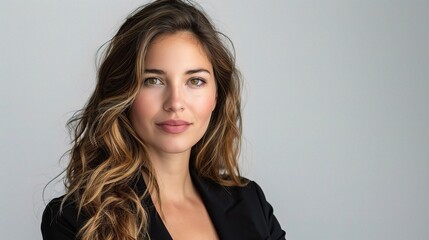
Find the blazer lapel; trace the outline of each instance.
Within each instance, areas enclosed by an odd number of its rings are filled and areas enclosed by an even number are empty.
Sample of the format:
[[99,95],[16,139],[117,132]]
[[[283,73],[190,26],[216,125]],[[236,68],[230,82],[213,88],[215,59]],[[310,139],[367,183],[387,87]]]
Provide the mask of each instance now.
[[231,188],[222,186],[210,180],[198,176],[198,175],[191,167],[191,175],[193,182],[197,188],[214,225],[220,239],[224,240],[233,239],[233,240],[240,239],[266,239],[257,231],[260,227],[252,219],[252,211],[253,207],[248,205],[236,187]]
[[[150,234],[152,240],[172,240],[172,238],[169,233],[161,218],[156,209],[149,194],[145,196],[142,202],[143,205],[148,212],[149,229],[149,236]],[[147,187],[144,181],[143,177],[139,177],[136,183],[134,188],[136,189],[139,196],[142,196],[145,191],[146,191]]]
[[[244,239],[248,240],[255,239],[268,239],[259,230],[264,223],[259,221],[263,218],[253,216],[255,213],[255,206],[249,202],[248,196],[244,195],[247,200],[244,199],[242,191],[247,187],[224,187],[208,179],[200,177],[191,166],[190,171],[192,180],[196,187],[203,201],[213,223],[220,240],[231,240]],[[142,203],[148,211],[149,217],[149,232],[152,239],[157,240],[172,239],[162,220],[157,212],[149,195],[143,199]],[[146,191],[146,185],[142,177],[135,182],[135,188],[140,196]]]

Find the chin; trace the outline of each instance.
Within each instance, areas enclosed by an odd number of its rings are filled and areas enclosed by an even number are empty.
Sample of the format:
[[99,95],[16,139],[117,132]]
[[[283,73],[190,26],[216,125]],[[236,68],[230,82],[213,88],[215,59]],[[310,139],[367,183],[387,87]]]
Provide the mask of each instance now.
[[191,149],[193,145],[187,145],[170,143],[168,144],[166,144],[158,148],[159,151],[170,154],[177,154],[184,153],[191,150]]

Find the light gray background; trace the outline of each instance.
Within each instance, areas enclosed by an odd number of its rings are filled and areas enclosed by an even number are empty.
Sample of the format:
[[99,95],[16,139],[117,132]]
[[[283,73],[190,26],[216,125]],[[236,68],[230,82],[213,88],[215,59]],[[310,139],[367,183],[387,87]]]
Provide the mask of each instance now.
[[[238,64],[246,81],[244,117],[244,144],[243,163],[244,173],[262,186],[289,239],[374,239],[428,239],[429,233],[429,46],[429,2],[413,0],[393,1],[355,0],[235,1],[205,0],[200,2],[220,29],[232,38],[236,48]],[[63,169],[67,159],[59,164],[59,158],[68,148],[68,135],[64,125],[73,112],[82,107],[94,87],[96,50],[113,35],[127,14],[143,2],[139,1],[107,1],[103,0],[81,1],[13,1],[0,1],[0,66],[1,92],[0,110],[1,178],[0,217],[1,239],[41,239],[39,231],[40,217],[45,205],[42,199],[42,190],[46,183]],[[47,200],[62,193],[61,183],[49,185],[45,195]]]

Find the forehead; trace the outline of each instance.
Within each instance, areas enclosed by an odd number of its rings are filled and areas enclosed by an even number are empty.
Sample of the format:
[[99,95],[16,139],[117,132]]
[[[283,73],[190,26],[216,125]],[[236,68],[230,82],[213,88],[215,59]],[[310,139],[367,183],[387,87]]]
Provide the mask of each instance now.
[[[202,44],[192,33],[185,31],[181,31],[170,34],[164,34],[156,37],[150,44],[145,57],[145,67],[155,67],[173,65],[177,67],[181,66],[184,67],[194,67],[211,66],[211,62]],[[151,66],[156,65],[158,66]]]

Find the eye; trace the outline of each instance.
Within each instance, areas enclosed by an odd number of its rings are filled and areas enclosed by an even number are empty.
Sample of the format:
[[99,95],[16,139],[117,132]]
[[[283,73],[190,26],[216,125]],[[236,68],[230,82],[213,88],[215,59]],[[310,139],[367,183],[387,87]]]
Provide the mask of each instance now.
[[206,82],[206,81],[200,78],[193,78],[189,80],[188,83],[193,87],[199,87],[203,86]]
[[152,77],[150,78],[146,78],[143,83],[143,84],[148,86],[155,85],[163,85],[163,82],[158,78]]

